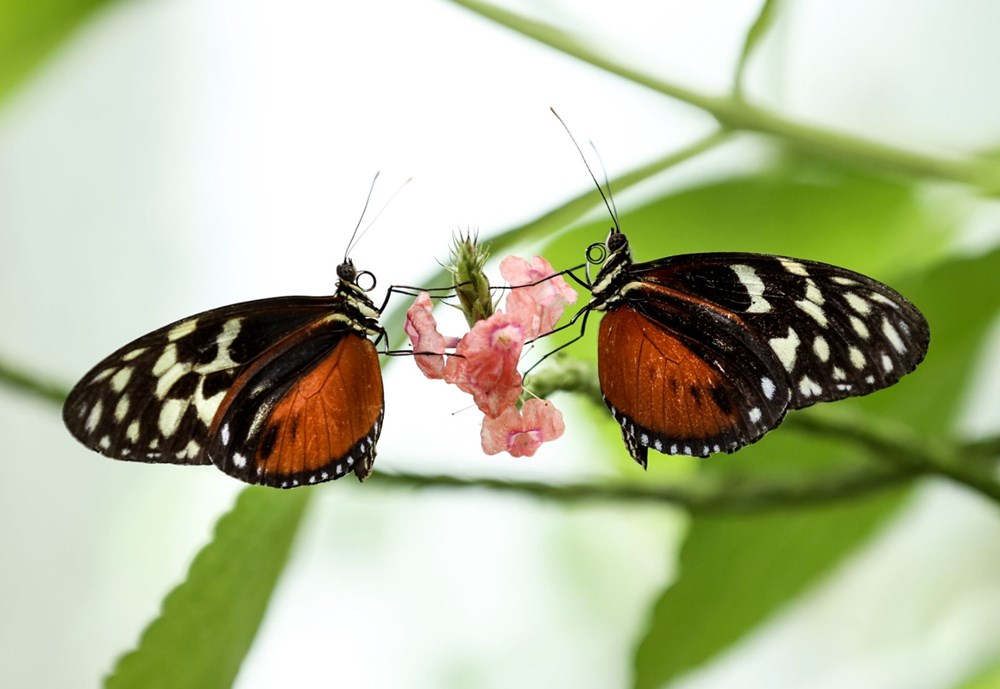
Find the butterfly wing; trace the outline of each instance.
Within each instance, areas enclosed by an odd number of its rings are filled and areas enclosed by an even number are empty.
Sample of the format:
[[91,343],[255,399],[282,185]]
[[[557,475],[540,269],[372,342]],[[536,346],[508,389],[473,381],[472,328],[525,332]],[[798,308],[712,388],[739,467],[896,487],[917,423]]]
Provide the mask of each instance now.
[[63,407],[64,424],[81,443],[101,454],[122,460],[184,464],[210,464],[205,449],[216,413],[242,370],[276,343],[330,313],[337,303],[333,297],[285,297],[234,304],[183,319],[138,338],[102,360],[72,389]]
[[854,271],[819,262],[763,254],[715,253],[678,256],[632,267],[632,274],[642,282],[682,293],[735,315],[756,338],[766,343],[785,369],[784,383],[791,389],[789,407],[800,408],[819,402],[866,394],[893,384],[923,361],[929,342],[929,327],[922,313],[904,297],[886,285]]
[[[688,304],[652,287],[643,291],[643,301],[633,300],[606,313],[600,325],[598,365],[602,393],[615,419],[621,424],[625,441],[633,458],[645,467],[648,446],[665,453],[706,456],[714,452],[730,452],[756,440],[782,420],[788,401],[787,392],[783,397],[774,383],[782,373],[776,359],[751,336],[714,309],[690,310]],[[708,341],[703,337],[708,331],[717,335]]]
[[868,393],[892,384],[916,367],[926,354],[930,331],[922,314],[902,296],[885,285],[860,274],[823,263],[760,254],[722,253],[677,256],[628,267],[629,281],[602,321],[599,351],[599,369],[604,399],[621,425],[631,455],[644,466],[648,446],[664,452],[704,456],[721,450],[730,452],[757,439],[780,422],[786,410]]
[[375,345],[341,320],[327,320],[298,331],[276,345],[240,374],[221,404],[210,431],[207,455],[221,470],[243,481],[284,488],[336,479],[352,471],[362,480],[370,474],[384,413],[382,377]]

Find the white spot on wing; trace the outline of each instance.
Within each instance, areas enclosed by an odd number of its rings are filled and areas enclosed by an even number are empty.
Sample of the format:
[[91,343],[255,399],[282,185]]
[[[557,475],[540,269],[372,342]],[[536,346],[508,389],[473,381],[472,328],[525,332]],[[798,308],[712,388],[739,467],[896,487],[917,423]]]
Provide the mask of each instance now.
[[177,325],[169,331],[167,337],[170,342],[172,342],[182,338],[191,333],[196,329],[197,323],[197,319],[190,319]]
[[817,383],[813,381],[807,376],[803,376],[799,385],[799,392],[805,397],[817,396],[822,393],[822,387]]
[[894,301],[877,292],[870,292],[870,298],[874,301],[890,306],[896,309],[900,309],[900,306]]
[[789,259],[780,259],[782,266],[790,273],[802,276],[808,276],[808,272],[803,264]]
[[813,350],[817,357],[824,363],[828,361],[830,354],[829,344],[823,336],[817,336],[814,341],[813,346]]
[[864,354],[857,347],[851,346],[849,349],[849,357],[852,364],[855,368],[859,370],[865,367],[866,363],[867,363]]
[[110,383],[111,388],[117,393],[120,393],[125,387],[131,377],[133,371],[133,367],[123,367],[111,378]]
[[91,409],[85,425],[85,430],[89,433],[93,433],[96,429],[101,417],[103,408],[102,402],[98,400]]
[[822,305],[825,301],[825,299],[822,292],[811,278],[807,278],[806,283],[807,287],[805,295],[806,299],[818,305]]
[[815,320],[821,327],[827,327],[828,323],[828,320],[823,310],[819,305],[808,299],[802,299],[795,302],[796,306]]
[[748,416],[751,422],[755,423],[759,422],[762,416],[762,413],[760,409],[756,407],[749,410]]
[[901,354],[906,351],[906,347],[902,339],[897,331],[889,321],[888,318],[883,318],[882,327],[882,332],[896,351]]
[[130,423],[126,431],[126,438],[133,443],[137,443],[139,436],[139,421],[137,420]]
[[232,457],[232,462],[234,466],[238,468],[242,468],[246,466],[247,460],[245,456],[239,453],[234,453]]
[[122,360],[127,361],[131,361],[139,356],[148,349],[144,347],[140,347],[129,352],[122,356]]
[[127,395],[123,395],[117,402],[114,412],[114,418],[117,423],[121,423],[127,415],[130,404],[129,398]]
[[752,267],[742,264],[736,264],[730,266],[743,286],[747,291],[748,295],[751,299],[751,303],[745,312],[750,313],[766,313],[770,312],[772,308],[769,302],[762,296],[766,287]]
[[230,440],[230,428],[228,422],[222,426],[221,431],[221,437],[223,445],[228,445]]
[[852,309],[862,315],[868,315],[871,311],[871,306],[867,300],[852,292],[848,292],[844,294],[844,298]]
[[793,328],[789,327],[788,334],[785,338],[773,338],[769,340],[769,344],[787,371],[793,370],[797,354],[797,348],[801,342],[798,335]]
[[209,363],[196,366],[194,370],[201,375],[232,368],[238,364],[230,358],[230,346],[239,334],[241,326],[241,319],[233,318],[226,322],[217,340],[218,346],[215,359]]
[[884,371],[888,372],[892,371],[894,366],[892,360],[887,354],[883,353],[881,356],[881,360]]
[[834,380],[841,381],[846,380],[846,373],[843,369],[838,366],[834,366],[832,376]]
[[853,328],[860,337],[867,340],[870,336],[870,333],[865,323],[855,316],[850,316],[850,321]]
[[158,427],[162,435],[168,438],[174,434],[178,429],[185,406],[185,401],[180,399],[169,399],[164,402],[161,407],[158,422]]
[[776,389],[774,382],[770,378],[765,376],[761,380],[761,387],[762,391],[767,399],[772,400]]

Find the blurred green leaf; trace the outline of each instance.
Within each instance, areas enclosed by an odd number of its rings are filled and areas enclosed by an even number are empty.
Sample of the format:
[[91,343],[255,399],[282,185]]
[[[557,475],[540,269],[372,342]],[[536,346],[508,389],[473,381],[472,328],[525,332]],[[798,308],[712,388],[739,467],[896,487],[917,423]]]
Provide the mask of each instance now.
[[828,571],[867,538],[899,506],[903,493],[896,492],[862,500],[828,505],[806,511],[720,517],[700,517],[694,521],[680,556],[680,578],[659,600],[653,609],[651,625],[637,652],[634,686],[640,689],[658,687],[706,661],[744,635]]
[[[654,610],[649,631],[636,656],[636,687],[657,686],[701,664],[733,643],[816,580],[865,539],[899,502],[897,497],[845,504],[839,521],[829,506],[792,517],[695,518],[681,557],[681,575],[677,582],[664,592]],[[973,371],[987,328],[1000,309],[1000,249],[979,257],[951,259],[926,272],[898,282],[901,289],[924,309],[932,329],[931,353],[918,370],[897,386],[855,402],[874,414],[897,417],[927,434],[942,435],[951,430],[957,407]],[[802,434],[775,432],[760,443],[725,459],[732,464],[738,456],[746,468],[773,463],[800,463],[815,467],[817,455],[829,457],[849,450],[823,439],[809,439]],[[773,549],[794,538],[797,544],[780,554]],[[776,576],[773,564],[778,560],[783,565]],[[737,606],[741,596],[751,601]]]
[[283,491],[252,487],[243,490],[232,510],[219,519],[213,539],[195,557],[186,580],[165,597],[160,616],[145,630],[137,648],[121,658],[105,685],[111,689],[206,689],[231,687],[255,636],[278,578],[286,563],[292,543],[311,491]]
[[996,659],[992,664],[976,673],[973,677],[957,685],[955,689],[1000,689],[1000,659]]
[[57,48],[68,35],[100,8],[112,3],[108,0],[0,0],[0,101],[4,98]]

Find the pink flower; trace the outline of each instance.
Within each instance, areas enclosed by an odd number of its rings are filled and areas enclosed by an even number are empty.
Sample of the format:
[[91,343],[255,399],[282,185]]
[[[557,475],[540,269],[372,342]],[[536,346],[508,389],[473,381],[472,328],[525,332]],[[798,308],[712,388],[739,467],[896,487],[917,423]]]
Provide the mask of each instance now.
[[557,439],[563,434],[565,427],[561,413],[548,400],[530,399],[525,402],[520,410],[513,406],[506,408],[500,416],[494,418],[486,417],[483,422],[481,437],[484,453],[492,455],[507,450],[513,457],[532,456],[543,442]]
[[[458,342],[457,338],[446,338],[437,331],[436,322],[432,314],[433,304],[427,292],[421,292],[407,312],[404,328],[414,348],[416,364],[428,378],[439,379],[444,377],[444,355],[446,347],[454,347]],[[436,354],[422,354],[430,352]]]
[[[441,379],[472,395],[477,406],[485,415],[481,434],[484,451],[491,455],[505,450],[516,457],[533,455],[542,442],[560,437],[564,431],[562,415],[550,402],[535,399],[526,401],[521,409],[516,406],[522,392],[522,378],[517,367],[525,342],[552,331],[568,304],[576,302],[577,294],[561,276],[555,278],[551,265],[539,256],[531,260],[509,257],[501,263],[501,273],[514,289],[507,292],[505,310],[496,310],[488,317],[481,315],[494,309],[490,301],[488,309],[470,309],[462,302],[468,320],[474,323],[469,333],[460,339],[439,334],[432,312],[433,305],[428,293],[421,293],[408,311],[404,328],[412,343],[417,364],[427,377]],[[467,277],[467,284],[473,284],[473,277],[484,285],[489,285],[481,271],[482,263],[473,261],[478,274]],[[457,253],[461,256],[471,251],[463,244]]]
[[485,320],[479,321],[459,343],[455,352],[459,356],[449,357],[444,370],[445,381],[456,385],[465,392],[472,394],[476,405],[489,417],[496,417],[507,407],[514,406],[521,393],[521,374],[516,370],[525,338],[525,328],[516,320],[500,310]]
[[526,339],[530,340],[551,331],[562,315],[567,305],[575,303],[578,295],[561,276],[551,277],[555,272],[552,267],[544,258],[537,256],[530,261],[512,256],[504,259],[500,265],[501,274],[512,287],[525,286],[509,291],[505,306],[506,312],[525,325],[527,329]]

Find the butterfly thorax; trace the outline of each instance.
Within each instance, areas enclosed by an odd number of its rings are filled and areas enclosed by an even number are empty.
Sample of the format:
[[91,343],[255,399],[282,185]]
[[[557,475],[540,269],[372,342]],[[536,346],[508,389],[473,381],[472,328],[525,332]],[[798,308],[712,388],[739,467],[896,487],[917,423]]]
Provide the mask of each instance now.
[[339,280],[335,298],[342,306],[329,316],[329,320],[343,322],[351,329],[366,337],[377,337],[383,332],[378,320],[380,313],[367,294],[357,283],[358,273],[352,263],[349,259],[338,266],[337,271]]
[[622,298],[625,286],[632,280],[629,271],[633,263],[629,248],[628,240],[625,234],[613,229],[605,243],[608,254],[591,287],[592,297],[587,309],[593,310],[606,311],[615,307]]

